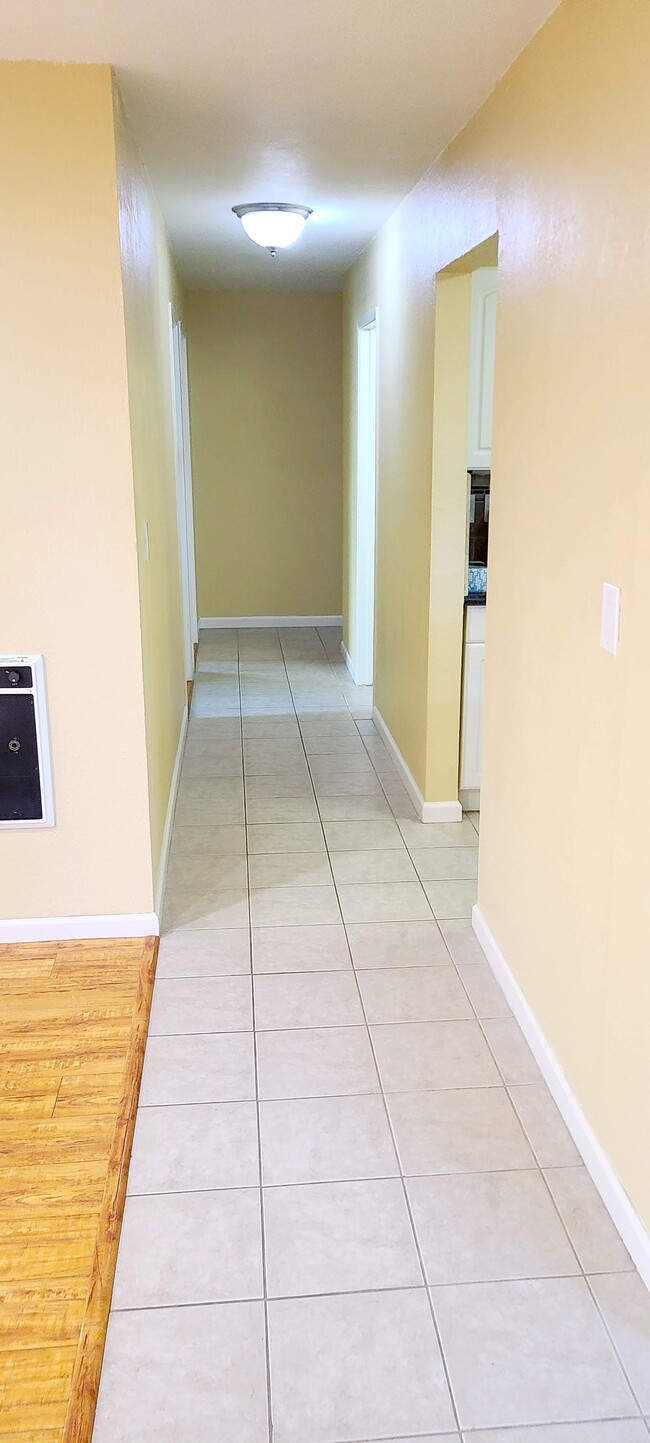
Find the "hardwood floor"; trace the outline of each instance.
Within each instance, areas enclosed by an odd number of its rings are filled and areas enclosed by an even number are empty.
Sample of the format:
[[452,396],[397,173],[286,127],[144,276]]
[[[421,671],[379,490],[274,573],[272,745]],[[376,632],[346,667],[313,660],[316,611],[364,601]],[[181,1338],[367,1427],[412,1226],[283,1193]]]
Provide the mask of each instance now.
[[0,946],[0,1440],[21,1443],[90,1443],[155,969],[157,938]]

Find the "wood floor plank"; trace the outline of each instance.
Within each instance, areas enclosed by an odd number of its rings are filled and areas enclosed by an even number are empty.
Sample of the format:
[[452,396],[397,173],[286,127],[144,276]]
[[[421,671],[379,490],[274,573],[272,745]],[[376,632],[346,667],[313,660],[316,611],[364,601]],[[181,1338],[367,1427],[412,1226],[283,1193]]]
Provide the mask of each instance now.
[[90,1443],[154,976],[157,940],[147,939],[0,946],[0,1181],[0,1443]]

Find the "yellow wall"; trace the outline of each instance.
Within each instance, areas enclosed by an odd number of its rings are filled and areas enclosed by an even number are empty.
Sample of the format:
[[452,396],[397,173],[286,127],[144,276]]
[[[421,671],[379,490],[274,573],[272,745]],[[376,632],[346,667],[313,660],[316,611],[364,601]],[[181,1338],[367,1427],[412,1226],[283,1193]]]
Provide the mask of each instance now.
[[0,831],[0,918],[20,918],[150,911],[152,896],[134,514],[117,213],[111,73],[107,67],[1,63],[0,69],[0,265],[2,345],[0,349],[0,439],[3,477],[0,651],[41,651],[46,659],[56,811],[55,829]]
[[[151,838],[155,880],[158,876],[162,841],[173,770],[186,703],[173,438],[169,324],[169,300],[182,317],[182,296],[158,207],[140,160],[118,93],[115,98],[118,197],[137,540]],[[145,549],[145,524],[149,534],[149,560]]]
[[[470,123],[410,194],[351,272],[346,289],[347,355],[352,353],[356,319],[375,304],[379,312],[379,480],[376,702],[421,787],[426,785],[435,273],[494,233],[499,232],[499,273],[479,904],[605,1150],[641,1216],[650,1225],[650,1050],[646,1042],[650,1004],[650,887],[650,783],[646,758],[650,687],[647,659],[647,539],[650,529],[650,493],[644,468],[650,351],[650,257],[644,204],[650,180],[650,89],[647,82],[650,10],[645,0],[565,0]],[[602,580],[622,585],[621,651],[615,661],[598,647]]]
[[203,616],[336,615],[341,612],[341,296],[325,293],[196,290],[187,293],[186,304],[189,355],[192,446],[199,615]]

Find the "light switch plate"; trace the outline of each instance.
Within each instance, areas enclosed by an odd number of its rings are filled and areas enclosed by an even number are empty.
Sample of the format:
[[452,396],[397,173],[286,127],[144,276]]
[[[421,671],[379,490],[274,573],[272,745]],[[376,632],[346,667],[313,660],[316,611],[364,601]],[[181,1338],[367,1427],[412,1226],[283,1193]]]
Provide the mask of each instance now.
[[600,644],[603,649],[615,657],[618,653],[620,620],[620,607],[621,593],[620,588],[610,583],[604,582],[602,590],[602,600],[600,638]]

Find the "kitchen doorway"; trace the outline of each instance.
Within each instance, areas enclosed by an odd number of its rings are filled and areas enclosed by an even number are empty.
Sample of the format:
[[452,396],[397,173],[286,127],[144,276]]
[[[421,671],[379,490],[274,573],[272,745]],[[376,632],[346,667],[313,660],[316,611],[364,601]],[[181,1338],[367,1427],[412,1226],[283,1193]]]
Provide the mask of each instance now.
[[190,435],[187,342],[181,322],[170,302],[169,312],[172,389],[172,415],[173,419],[178,538],[183,622],[184,656],[186,680],[191,681],[194,674],[195,646],[198,642],[198,616],[197,607]]
[[357,333],[357,423],[354,579],[354,622],[350,636],[351,649],[345,660],[356,685],[372,685],[374,676],[376,511],[377,441],[377,313],[373,310],[359,322]]

